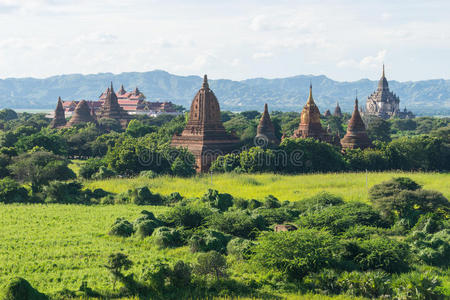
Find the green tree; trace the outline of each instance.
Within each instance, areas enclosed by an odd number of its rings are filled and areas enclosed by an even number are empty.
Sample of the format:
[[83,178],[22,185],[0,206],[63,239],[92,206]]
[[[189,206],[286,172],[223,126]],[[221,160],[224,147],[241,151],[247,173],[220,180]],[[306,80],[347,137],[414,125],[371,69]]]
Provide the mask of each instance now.
[[252,249],[253,255],[250,261],[266,269],[278,271],[287,276],[292,280],[298,280],[311,273],[317,272],[323,268],[332,265],[335,258],[335,254],[338,248],[338,242],[332,235],[324,231],[320,231],[312,229],[300,229],[296,231],[286,232],[269,232],[265,233],[259,237],[257,243]]
[[379,140],[377,141],[389,142],[391,139],[390,134],[391,130],[390,126],[391,124],[387,121],[381,118],[377,117],[372,117],[368,120],[367,125],[367,132],[369,137],[372,141]]
[[127,270],[131,267],[133,263],[132,261],[128,259],[128,256],[122,253],[116,253],[109,255],[107,263],[104,267],[108,269],[110,272],[113,278],[113,289],[115,289],[115,285],[117,280],[121,280],[125,277],[124,276],[122,272]]
[[10,167],[11,172],[19,181],[26,182],[30,182],[33,193],[38,192],[42,186],[53,180],[62,180],[62,181],[76,178],[75,173],[68,167],[69,161],[59,156],[49,152],[35,152],[33,153],[25,153],[13,159],[13,163]]
[[131,120],[128,125],[126,131],[127,134],[135,138],[145,136],[145,135],[154,131],[152,127],[152,126],[143,123],[142,121],[138,120]]
[[197,262],[194,267],[194,271],[197,275],[206,276],[210,275],[215,277],[216,281],[221,277],[226,277],[227,266],[225,257],[219,253],[215,251],[211,251],[209,252],[200,254],[197,259]]

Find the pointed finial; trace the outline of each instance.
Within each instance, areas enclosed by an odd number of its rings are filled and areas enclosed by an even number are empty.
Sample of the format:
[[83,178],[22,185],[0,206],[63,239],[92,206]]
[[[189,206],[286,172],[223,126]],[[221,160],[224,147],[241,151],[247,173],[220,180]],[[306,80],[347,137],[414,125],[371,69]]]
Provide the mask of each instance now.
[[209,88],[207,76],[205,73],[203,80],[203,82],[202,87],[205,88]]
[[358,99],[356,96],[355,103],[355,111],[358,111],[358,107],[359,107],[358,103]]
[[382,78],[383,77],[385,77],[385,66],[383,62]]
[[62,102],[62,100],[60,96],[58,98],[58,102]]
[[111,82],[110,89],[111,93],[114,93],[113,84],[111,80]]
[[264,113],[268,113],[268,105],[266,102],[264,108]]
[[310,80],[309,96],[308,101],[309,104],[311,101],[313,101],[312,90],[312,84]]
[[358,91],[359,90],[355,89],[355,99],[358,99]]

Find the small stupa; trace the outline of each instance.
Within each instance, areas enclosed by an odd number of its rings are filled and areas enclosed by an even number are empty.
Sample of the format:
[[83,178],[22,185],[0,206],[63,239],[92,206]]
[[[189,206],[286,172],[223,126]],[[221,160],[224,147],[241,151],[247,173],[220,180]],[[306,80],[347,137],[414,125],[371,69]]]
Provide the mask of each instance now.
[[357,148],[364,149],[370,146],[370,141],[366,131],[365,125],[361,117],[358,106],[358,98],[356,97],[355,102],[354,110],[351,118],[348,123],[347,132],[341,141],[342,149],[355,149]]
[[[260,120],[259,124],[257,128],[257,132],[255,141],[262,141],[266,144],[270,143],[278,145],[280,143],[279,139],[275,136],[275,129],[271,120],[270,115],[268,111],[268,107],[267,102],[264,107],[264,111]],[[259,146],[261,145],[256,145]]]
[[58,100],[54,115],[54,117],[50,125],[51,128],[60,128],[65,126],[67,122],[65,117],[65,113],[61,97],[58,97]]
[[70,127],[78,124],[87,123],[92,122],[90,123],[94,123],[97,121],[92,117],[91,112],[91,110],[86,100],[81,100],[76,107],[71,118],[67,124],[66,127]]
[[343,116],[341,110],[340,105],[339,107],[339,102],[337,102],[336,105],[333,115],[334,116],[338,117],[342,117]]

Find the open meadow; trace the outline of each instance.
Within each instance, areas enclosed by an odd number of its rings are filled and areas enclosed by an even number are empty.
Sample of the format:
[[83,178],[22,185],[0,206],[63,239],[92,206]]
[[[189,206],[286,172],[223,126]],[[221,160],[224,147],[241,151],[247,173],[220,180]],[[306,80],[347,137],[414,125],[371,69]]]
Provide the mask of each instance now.
[[368,188],[394,177],[408,177],[422,185],[424,189],[439,190],[445,197],[450,198],[450,174],[446,173],[394,172],[370,172],[366,173],[339,173],[317,174],[291,175],[263,174],[235,174],[231,173],[221,174],[206,175],[189,178],[172,177],[166,176],[149,179],[141,177],[126,179],[111,179],[87,182],[86,187],[91,189],[100,188],[113,193],[119,193],[142,186],[148,186],[152,192],[168,195],[174,192],[178,192],[185,197],[200,197],[209,189],[215,189],[222,193],[228,193],[235,197],[247,199],[261,199],[270,194],[282,201],[286,200],[295,201],[303,199],[324,191],[337,195],[348,201],[360,201],[367,202]]
[[[105,291],[111,288],[111,278],[104,265],[109,254],[116,252],[125,252],[134,263],[131,271],[136,274],[140,273],[144,265],[159,259],[171,261],[180,259],[189,262],[194,262],[198,254],[192,254],[187,246],[176,248],[159,249],[151,242],[151,238],[141,239],[137,237],[125,238],[111,236],[107,234],[112,223],[119,217],[123,217],[131,221],[137,218],[141,211],[145,209],[158,215],[171,208],[162,206],[110,205],[94,205],[90,206],[53,204],[11,204],[0,206],[1,217],[0,222],[0,282],[7,282],[10,277],[21,276],[29,280],[32,285],[44,293],[53,293],[65,288],[76,290],[84,280],[93,288],[99,291]],[[322,191],[326,191],[341,196],[348,201],[367,201],[366,175],[368,187],[396,176],[408,176],[428,189],[438,190],[450,198],[450,174],[430,173],[386,173],[354,173],[303,175],[289,176],[269,174],[253,175],[237,175],[233,174],[213,175],[212,182],[210,176],[187,178],[160,177],[153,179],[138,178],[95,181],[85,182],[88,188],[102,188],[110,192],[119,193],[129,189],[145,185],[149,186],[151,190],[165,195],[174,192],[178,192],[187,197],[201,196],[209,188],[229,193],[236,197],[261,199],[270,193],[281,200],[300,200]],[[239,276],[241,264],[234,262],[233,273]]]

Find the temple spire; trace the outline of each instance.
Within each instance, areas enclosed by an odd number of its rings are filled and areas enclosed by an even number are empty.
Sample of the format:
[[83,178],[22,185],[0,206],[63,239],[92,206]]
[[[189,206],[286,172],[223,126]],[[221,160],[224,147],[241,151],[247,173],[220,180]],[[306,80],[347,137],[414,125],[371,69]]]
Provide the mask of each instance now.
[[312,83],[310,82],[309,94],[309,98],[308,99],[307,104],[314,104],[314,100],[312,94]]
[[209,89],[208,78],[207,80],[207,76],[205,73],[203,80],[202,88],[207,89]]
[[112,93],[114,93],[113,84],[111,80],[110,91]]
[[385,66],[383,62],[382,73],[382,77],[385,77]]

